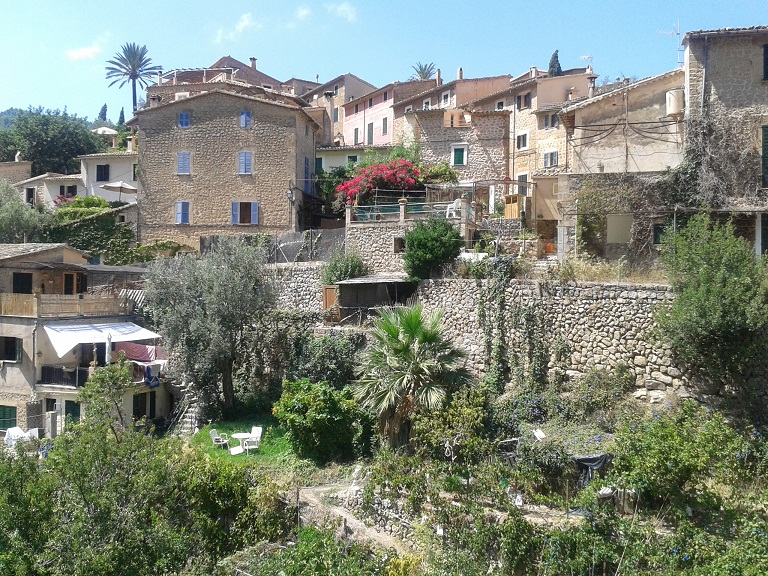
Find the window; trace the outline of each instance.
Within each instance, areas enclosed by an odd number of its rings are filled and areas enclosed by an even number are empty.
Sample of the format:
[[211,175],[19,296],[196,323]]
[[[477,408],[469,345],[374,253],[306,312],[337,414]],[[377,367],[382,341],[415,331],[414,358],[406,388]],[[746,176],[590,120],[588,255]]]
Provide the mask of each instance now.
[[231,202],[231,224],[236,225],[258,225],[258,203],[254,201],[252,202],[244,201],[246,202]]
[[245,174],[252,175],[252,152],[238,152],[238,173],[242,175]]
[[553,151],[544,154],[544,168],[553,167],[558,166],[558,151]]
[[185,201],[177,201],[175,204],[175,223],[178,225],[187,225],[190,223],[189,216],[189,202]]
[[530,108],[531,106],[531,93],[527,92],[526,94],[517,96],[516,101],[517,109]]
[[60,185],[60,192],[59,190],[60,195],[66,198],[72,198],[77,196],[77,185]]
[[384,102],[388,101],[388,92],[386,91],[384,91],[383,96],[383,100]]
[[186,175],[191,174],[191,152],[177,152],[177,174]]
[[762,129],[762,188],[768,188],[768,126],[763,126]]
[[367,124],[367,144],[372,146],[373,142],[374,126],[372,122]]
[[240,112],[240,128],[250,128],[252,124],[251,110],[244,110]]
[[354,107],[354,112],[355,114],[359,113],[359,104],[355,104]]
[[323,159],[320,157],[316,157],[315,160],[315,173],[319,173],[323,172]]
[[528,134],[527,132],[517,136],[516,141],[516,146],[518,150],[523,150],[528,149]]
[[423,110],[429,110],[431,107],[431,100],[429,99],[425,99],[423,102]]
[[654,224],[652,229],[653,235],[653,245],[661,245],[664,232],[665,232],[665,224]]
[[359,128],[355,128],[354,131],[354,143],[355,145],[359,144]]
[[763,80],[768,82],[768,44],[763,45]]
[[4,337],[0,337],[0,360],[7,362],[21,363],[23,355],[23,340],[19,338],[3,336]]
[[520,174],[517,178],[518,183],[517,188],[517,192],[519,195],[528,196],[529,194],[529,188],[527,184],[528,180],[528,174]]
[[467,146],[463,144],[459,145],[452,145],[451,158],[451,164],[454,166],[466,166],[467,162]]
[[347,163],[356,163],[358,160],[358,156],[356,155],[350,155],[348,156],[347,157]]
[[0,430],[6,430],[10,428],[17,426],[17,410],[15,406],[0,406]]
[[125,223],[126,221],[126,217],[124,214],[120,214],[119,216],[118,214],[118,223]]
[[559,125],[559,118],[557,114],[544,115],[544,129],[557,128]]
[[412,106],[408,106],[404,109],[404,113],[409,113],[413,111],[413,110]]
[[24,272],[12,272],[12,293],[17,294],[32,294],[32,289],[33,277],[32,273]]
[[334,107],[333,110],[333,122],[338,122],[339,120],[339,111],[338,107]]
[[499,110],[503,110],[504,108],[504,101],[502,100],[503,101],[498,101],[496,104],[496,109]]
[[109,181],[109,164],[102,165],[96,165],[96,181]]
[[403,253],[405,250],[405,237],[393,237],[393,253]]
[[36,189],[34,188],[26,188],[25,191],[25,196],[26,202],[32,206],[36,205],[35,204],[35,195]]
[[450,101],[450,91],[447,91],[442,93],[442,105],[444,106],[448,106]]
[[179,112],[177,116],[178,124],[178,128],[190,128],[191,113],[187,111],[184,112]]
[[339,89],[338,83],[337,85],[334,85],[334,89],[333,92],[334,96],[338,95]]
[[368,108],[372,108],[373,106],[373,99],[372,97],[368,99]]
[[386,117],[382,119],[382,135],[387,135],[388,131],[388,120]]
[[309,125],[307,124],[304,125],[305,131],[305,137],[308,137],[309,135]]
[[138,164],[134,163],[132,167],[132,181],[137,181],[138,179]]

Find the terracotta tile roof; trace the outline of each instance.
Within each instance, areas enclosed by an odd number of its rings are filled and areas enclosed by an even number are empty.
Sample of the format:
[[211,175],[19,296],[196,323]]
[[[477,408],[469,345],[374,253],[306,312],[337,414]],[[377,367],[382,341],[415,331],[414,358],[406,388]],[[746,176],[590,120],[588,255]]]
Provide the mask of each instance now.
[[312,90],[302,95],[310,100],[315,93],[319,95],[323,93],[328,87],[332,88],[334,84],[338,83],[348,77],[353,78],[371,87],[371,90],[376,90],[376,86],[351,73],[347,73],[338,76],[335,78],[318,86]]
[[224,56],[211,65],[210,68],[234,68],[238,69],[235,79],[247,82],[251,84],[260,86],[264,84],[270,85],[274,88],[278,88],[283,84],[279,80],[266,74],[251,66],[235,59],[230,56]]
[[718,29],[706,30],[690,31],[685,34],[682,42],[685,44],[689,39],[696,38],[700,38],[708,36],[720,36],[739,35],[762,34],[768,33],[768,26],[763,25],[759,26],[732,28],[727,27]]
[[636,88],[662,80],[674,77],[676,75],[681,75],[681,83],[684,75],[684,70],[680,68],[655,76],[646,78],[629,84],[623,85],[610,91],[597,95],[591,98],[586,98],[571,104],[563,108],[562,111],[567,113],[573,110],[582,108],[596,102],[604,100],[623,93],[628,90],[632,90]]
[[119,157],[134,156],[138,157],[138,153],[134,151],[114,151],[112,152],[107,152],[90,154],[78,156],[77,159],[88,158],[97,158],[119,156]]
[[81,180],[81,174],[74,174],[66,175],[58,173],[49,172],[34,177],[17,182],[12,184],[14,186],[18,186],[40,180]]
[[22,244],[0,244],[0,260],[7,260],[39,253],[64,247],[69,247],[64,243],[26,243]]

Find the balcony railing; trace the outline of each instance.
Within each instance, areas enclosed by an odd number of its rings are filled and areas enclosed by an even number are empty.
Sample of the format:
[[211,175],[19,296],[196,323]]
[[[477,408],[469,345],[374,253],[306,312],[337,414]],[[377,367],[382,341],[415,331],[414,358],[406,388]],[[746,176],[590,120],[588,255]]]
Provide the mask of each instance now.
[[57,365],[43,365],[41,369],[41,376],[39,384],[46,384],[63,385],[79,387],[83,386],[89,378],[89,368],[73,367],[68,367]]
[[462,222],[475,222],[476,214],[474,202],[470,202],[465,198],[449,202],[431,202],[415,201],[402,198],[397,203],[383,204],[379,203],[374,205],[364,206],[357,206],[347,205],[346,210],[346,225],[365,224],[377,222],[396,222],[403,223],[407,220],[414,220],[435,217],[445,218]]
[[126,298],[90,294],[68,295],[38,294],[0,294],[0,316],[13,316],[51,318],[91,316],[105,316],[124,315],[133,313],[133,302]]

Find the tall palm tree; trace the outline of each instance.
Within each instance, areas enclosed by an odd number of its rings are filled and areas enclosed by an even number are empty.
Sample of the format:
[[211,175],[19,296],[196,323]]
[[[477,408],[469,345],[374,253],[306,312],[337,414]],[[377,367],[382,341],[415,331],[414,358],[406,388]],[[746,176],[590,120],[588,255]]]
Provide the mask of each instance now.
[[418,408],[436,408],[442,405],[449,390],[457,388],[469,382],[471,376],[465,366],[466,354],[451,343],[442,324],[442,311],[427,315],[420,304],[412,307],[400,307],[383,310],[370,333],[372,341],[363,357],[361,376],[352,386],[352,391],[357,400],[379,416],[381,433],[393,446],[397,445],[401,430]]
[[416,65],[412,66],[414,73],[409,80],[430,80],[435,74],[435,63],[423,64],[419,61]]
[[106,74],[107,79],[115,78],[109,87],[120,81],[120,89],[130,80],[132,85],[133,111],[135,112],[137,108],[136,82],[140,84],[142,88],[146,88],[150,76],[162,70],[162,66],[151,65],[151,59],[147,54],[147,48],[134,43],[127,43],[121,47],[121,51],[115,54],[113,59],[107,61]]

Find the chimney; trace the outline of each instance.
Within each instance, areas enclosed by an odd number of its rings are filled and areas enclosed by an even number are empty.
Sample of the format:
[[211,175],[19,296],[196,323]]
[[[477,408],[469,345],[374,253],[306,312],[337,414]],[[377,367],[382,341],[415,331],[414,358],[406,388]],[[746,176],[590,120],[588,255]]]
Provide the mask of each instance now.
[[442,85],[441,72],[439,68],[436,71],[436,86],[438,86],[438,87]]
[[127,152],[132,152],[134,151],[133,146],[133,138],[132,136],[126,138],[127,150]]
[[256,65],[257,59],[254,57],[250,57],[250,62],[251,68],[256,69],[257,66]]
[[530,78],[536,78],[537,76],[537,68],[536,66],[532,66],[531,68],[530,66]]
[[588,83],[589,81],[588,92],[588,97],[590,98],[594,96],[595,86],[595,82],[596,78],[593,76],[589,78]]
[[463,80],[463,71],[462,67],[459,67],[457,73],[457,80]]

